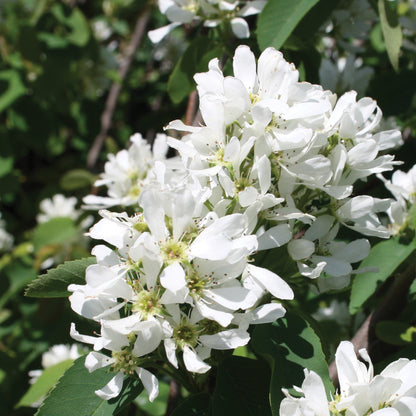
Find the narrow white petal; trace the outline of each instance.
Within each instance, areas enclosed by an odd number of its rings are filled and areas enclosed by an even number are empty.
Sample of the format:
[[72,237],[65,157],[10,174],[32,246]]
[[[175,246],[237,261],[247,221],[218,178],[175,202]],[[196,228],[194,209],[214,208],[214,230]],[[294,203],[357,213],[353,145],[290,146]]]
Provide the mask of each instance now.
[[114,359],[111,358],[103,354],[94,351],[89,353],[86,357],[85,362],[85,366],[88,370],[90,373],[100,368],[106,367],[114,362]]
[[206,373],[211,367],[203,361],[200,358],[196,353],[195,351],[188,347],[184,347],[183,352],[183,359],[186,367],[188,371],[194,372],[197,373]]
[[166,338],[164,341],[164,344],[166,355],[170,363],[176,368],[178,368],[178,363],[176,355],[176,345],[174,341],[170,338]]
[[123,376],[121,372],[118,372],[115,377],[112,378],[107,385],[106,385],[101,389],[95,391],[95,394],[104,400],[110,400],[110,399],[118,396],[121,392],[123,385],[124,376]]
[[251,265],[247,265],[246,270],[257,282],[267,290],[274,296],[280,299],[293,299],[294,295],[293,291],[287,283],[280,277],[276,274],[264,268],[259,267]]
[[162,272],[160,278],[161,285],[167,289],[175,293],[186,286],[185,273],[182,267],[179,263],[175,263],[166,267]]
[[280,247],[290,241],[292,234],[289,224],[280,224],[269,229],[258,237],[258,250],[264,250],[271,249],[276,247]]
[[250,336],[248,332],[242,329],[232,329],[230,330],[223,331],[213,335],[203,335],[199,337],[200,342],[205,346],[215,349],[222,350],[231,349],[246,345],[250,341]]
[[143,384],[143,385],[147,392],[149,397],[149,402],[153,402],[156,397],[158,396],[159,392],[159,387],[157,378],[150,372],[146,370],[143,368],[137,367],[135,370],[137,374],[141,380]]
[[248,23],[242,18],[241,17],[237,17],[233,19],[230,21],[232,30],[236,37],[242,39],[249,38],[250,34]]

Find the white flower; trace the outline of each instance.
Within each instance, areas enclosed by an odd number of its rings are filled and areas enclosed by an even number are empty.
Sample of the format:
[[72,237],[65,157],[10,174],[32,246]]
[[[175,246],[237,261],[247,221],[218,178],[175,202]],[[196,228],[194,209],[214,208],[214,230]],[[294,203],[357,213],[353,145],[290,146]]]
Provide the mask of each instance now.
[[[234,0],[158,0],[158,4],[160,12],[165,15],[172,23],[166,26],[153,30],[148,33],[150,40],[154,43],[158,43],[169,33],[176,27],[182,24],[189,23],[202,20],[205,27],[215,27],[224,22],[229,22],[234,35],[238,38],[248,38],[250,34],[248,23],[242,18],[260,13],[266,3],[266,0],[232,1]],[[241,3],[246,4],[241,8]]]
[[116,205],[121,205],[125,206],[136,204],[149,172],[152,168],[156,160],[164,160],[167,152],[166,135],[162,134],[158,134],[153,145],[153,152],[150,148],[150,146],[143,138],[139,132],[130,137],[131,146],[128,149],[124,149],[115,154],[108,155],[108,160],[104,167],[105,172],[101,174],[101,178],[95,182],[95,186],[106,186],[108,196],[104,197],[93,195],[89,195],[82,200],[89,208],[97,208],[110,207]]
[[294,387],[303,396],[298,398],[293,397],[283,388],[286,397],[282,402],[280,408],[280,416],[334,416],[344,414],[354,416],[367,416],[371,415],[386,416],[416,415],[416,382],[414,375],[416,368],[416,360],[400,359],[390,364],[378,375],[374,376],[371,360],[365,349],[359,351],[361,357],[369,366],[358,360],[352,344],[347,341],[342,341],[338,347],[336,354],[336,363],[340,386],[340,393],[335,395],[333,399],[329,401],[321,378],[314,372],[305,369],[305,379],[301,388]]
[[45,199],[40,202],[40,212],[37,217],[38,223],[43,223],[48,221],[53,218],[62,217],[66,217],[71,219],[75,221],[80,217],[81,211],[75,209],[75,205],[77,204],[77,197],[70,197],[68,198],[61,194],[56,194],[50,199]]

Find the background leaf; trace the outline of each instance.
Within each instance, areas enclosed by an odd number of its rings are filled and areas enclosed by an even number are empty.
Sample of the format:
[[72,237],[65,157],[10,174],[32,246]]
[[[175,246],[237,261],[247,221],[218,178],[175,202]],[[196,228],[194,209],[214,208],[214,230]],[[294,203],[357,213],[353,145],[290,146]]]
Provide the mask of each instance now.
[[5,90],[0,86],[0,113],[4,110],[14,102],[15,100],[26,92],[26,89],[17,71],[11,70],[0,71],[0,85],[5,83],[8,85]]
[[401,244],[397,238],[390,238],[392,239],[380,242],[371,248],[369,256],[361,262],[361,267],[377,267],[379,272],[369,272],[356,275],[353,282],[350,300],[349,309],[351,314],[355,314],[359,310],[366,300],[370,298],[380,286],[415,250],[415,245],[412,243],[408,245]]
[[183,402],[172,412],[171,416],[208,416],[209,412],[210,404],[210,394],[203,392],[196,394],[190,396]]
[[69,171],[62,177],[60,181],[60,185],[62,189],[67,191],[71,191],[91,186],[95,182],[96,176],[84,169],[75,169],[70,171]]
[[399,321],[382,321],[377,323],[376,328],[376,334],[379,339],[386,343],[394,345],[401,346],[407,345],[410,343],[416,343],[416,327]]
[[37,226],[34,232],[33,240],[34,246],[35,251],[38,251],[41,247],[52,244],[60,244],[65,243],[77,235],[78,229],[75,225],[73,220],[69,218],[65,217],[56,217],[48,221]]
[[109,401],[103,400],[96,395],[94,391],[102,387],[108,383],[115,374],[114,372],[108,372],[108,368],[99,369],[89,373],[84,364],[85,356],[77,359],[71,367],[66,371],[37,412],[35,416],[72,416],[76,415],[83,416],[108,416],[117,414],[126,406],[141,392],[142,388],[140,381],[129,379],[125,380],[123,390],[118,397]]
[[195,89],[195,82],[193,79],[194,74],[198,72],[206,72],[208,69],[208,62],[215,57],[220,57],[222,53],[222,48],[214,44],[204,37],[196,37],[190,44],[182,56],[177,63],[169,79],[168,86],[168,92],[170,97],[174,103],[179,103]]
[[275,0],[268,1],[259,16],[258,21],[257,36],[260,49],[263,50],[271,46],[277,49],[281,48],[285,41],[289,36],[302,18],[314,5],[318,3],[318,0]]
[[26,296],[35,297],[43,297],[47,298],[56,297],[68,297],[71,293],[67,291],[68,284],[85,284],[85,271],[88,266],[96,263],[95,257],[90,257],[84,259],[68,261],[54,269],[48,270],[46,274],[38,276],[39,277],[29,284],[26,290]]
[[54,365],[44,370],[40,376],[36,381],[29,389],[19,402],[16,407],[26,406],[30,406],[44,397],[68,368],[73,364],[73,360],[65,360]]
[[394,5],[390,5],[388,1],[384,0],[378,0],[378,7],[382,31],[383,33],[388,55],[391,63],[394,69],[398,72],[399,66],[399,56],[403,38],[402,31],[398,19],[397,14],[392,7],[397,7]]
[[252,339],[252,346],[256,353],[265,358],[270,364],[272,369],[270,389],[270,397],[272,413],[277,416],[279,413],[280,402],[285,397],[281,390],[281,387],[290,388],[294,385],[300,386],[304,378],[304,368],[315,371],[323,379],[327,392],[333,391],[333,386],[328,373],[328,366],[322,348],[320,339],[308,323],[301,317],[291,312],[287,312],[284,318],[280,319],[272,324],[256,325]]

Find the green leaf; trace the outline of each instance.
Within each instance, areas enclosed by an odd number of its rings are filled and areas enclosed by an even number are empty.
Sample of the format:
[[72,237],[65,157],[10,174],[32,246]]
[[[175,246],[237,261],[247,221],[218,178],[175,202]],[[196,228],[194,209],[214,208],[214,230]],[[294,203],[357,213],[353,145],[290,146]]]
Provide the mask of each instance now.
[[88,266],[94,264],[96,261],[94,257],[91,257],[79,260],[68,261],[58,266],[57,268],[48,270],[46,274],[40,276],[29,284],[24,295],[31,297],[41,297],[45,298],[58,297],[67,297],[71,294],[67,290],[68,284],[85,284],[85,271]]
[[13,168],[13,166],[14,162],[12,157],[1,157],[0,155],[0,177],[2,177],[9,173],[10,173]]
[[397,72],[399,69],[399,56],[403,38],[402,31],[398,19],[396,10],[394,10],[387,0],[378,0],[378,7],[381,25],[387,50],[388,56],[393,67]]
[[355,314],[361,307],[375,292],[386,279],[414,252],[415,248],[414,244],[405,245],[400,243],[397,238],[392,238],[388,240],[380,242],[371,248],[369,256],[361,262],[360,267],[377,267],[379,272],[369,272],[356,275],[353,282],[352,287],[349,308],[351,314]]
[[[26,89],[24,85],[21,80],[19,73],[13,70],[5,70],[0,72],[0,113],[8,107],[18,98],[26,92]],[[6,83],[7,85],[4,90],[2,84]]]
[[264,362],[243,357],[231,356],[225,359],[218,368],[218,373],[216,379],[216,386],[212,402],[212,414],[216,416],[244,415],[245,416],[270,416],[271,414],[268,397],[269,393],[270,370]]
[[268,1],[260,14],[258,18],[257,35],[260,49],[263,50],[271,46],[279,50],[289,36],[303,17],[319,0],[274,0]]
[[77,190],[82,188],[89,187],[93,184],[96,178],[93,174],[86,170],[82,169],[75,169],[70,171],[69,171],[63,175],[60,181],[60,185],[63,190],[70,191]]
[[85,46],[89,39],[90,34],[88,22],[82,12],[77,8],[73,8],[70,14],[66,15],[64,12],[64,7],[60,4],[55,4],[51,10],[54,15],[59,22],[65,25],[70,29],[70,33],[64,37],[70,42],[75,45],[80,47]]
[[210,404],[210,394],[203,392],[196,394],[190,396],[183,402],[172,412],[171,416],[208,416],[209,412]]
[[34,246],[34,250],[37,251],[41,248],[47,245],[54,244],[61,244],[67,242],[75,236],[78,232],[78,230],[73,221],[73,220],[67,217],[56,217],[48,221],[37,226],[34,232],[33,240]]
[[69,367],[73,364],[73,360],[65,360],[50,367],[44,370],[40,376],[32,386],[29,389],[18,403],[16,407],[29,406],[43,398],[51,389],[56,384],[58,380]]
[[124,381],[124,386],[123,390],[119,396],[109,401],[103,400],[96,395],[94,391],[101,388],[107,384],[116,373],[108,371],[108,367],[96,370],[91,373],[84,366],[85,356],[77,359],[74,363],[63,375],[37,412],[35,416],[72,416],[76,415],[83,416],[108,416],[117,414],[135,398],[142,391],[142,385],[139,380],[128,379]]
[[270,389],[270,397],[272,413],[277,416],[279,413],[280,402],[285,397],[281,390],[281,387],[290,388],[294,385],[300,386],[304,378],[304,368],[315,371],[322,379],[326,388],[327,393],[334,390],[329,376],[327,363],[322,348],[320,339],[311,327],[303,318],[288,311],[284,318],[280,319],[272,324],[256,325],[252,339],[252,346],[255,352],[265,358],[271,366],[272,370]]
[[386,343],[398,346],[402,346],[407,345],[410,343],[416,343],[416,326],[411,326],[403,322],[395,321],[382,321],[377,323],[376,328],[376,334],[379,339]]
[[198,72],[208,71],[208,62],[215,57],[221,58],[222,48],[214,44],[204,37],[197,36],[190,44],[176,65],[169,79],[168,86],[168,92],[170,97],[174,103],[179,103],[195,89],[195,83],[193,79],[194,74]]

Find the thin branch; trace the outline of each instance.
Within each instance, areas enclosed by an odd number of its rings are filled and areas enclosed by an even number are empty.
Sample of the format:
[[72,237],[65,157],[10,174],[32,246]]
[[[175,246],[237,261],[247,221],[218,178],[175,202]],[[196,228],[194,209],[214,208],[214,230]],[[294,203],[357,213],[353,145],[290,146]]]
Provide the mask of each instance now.
[[121,91],[122,84],[130,68],[134,55],[142,40],[150,15],[150,5],[147,5],[137,20],[135,28],[131,39],[125,51],[125,55],[120,65],[118,73],[118,80],[112,84],[106,101],[104,110],[101,116],[101,128],[99,133],[96,137],[90,150],[87,157],[87,167],[90,169],[94,168],[98,158],[99,154],[109,130],[111,126],[113,115],[116,107],[117,101]]
[[167,407],[166,411],[165,416],[169,416],[177,406],[179,401],[180,395],[180,385],[176,380],[172,379],[170,383],[170,387],[169,392]]
[[188,125],[193,125],[194,118],[195,118],[198,99],[197,91],[195,90],[193,91],[192,91],[190,95],[189,95],[187,107],[185,115],[185,124]]
[[[356,354],[360,348],[366,348],[372,358],[374,358],[377,344],[381,343],[376,336],[375,330],[377,323],[383,320],[392,319],[396,318],[407,303],[403,301],[416,275],[416,261],[414,261],[401,273],[396,276],[391,287],[374,312],[370,314],[352,339]],[[329,373],[331,378],[334,383],[335,387],[338,387],[338,377],[335,362],[332,362],[329,368]]]

